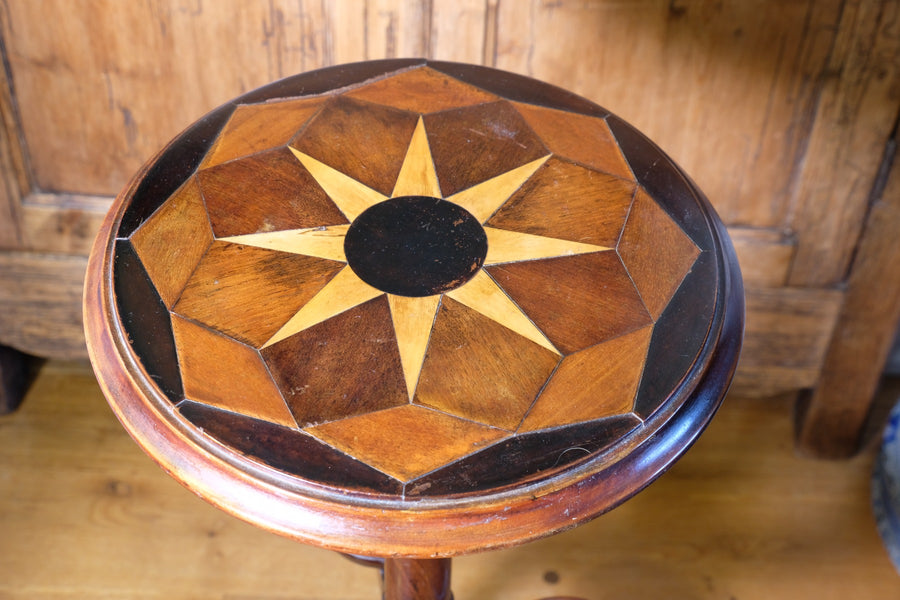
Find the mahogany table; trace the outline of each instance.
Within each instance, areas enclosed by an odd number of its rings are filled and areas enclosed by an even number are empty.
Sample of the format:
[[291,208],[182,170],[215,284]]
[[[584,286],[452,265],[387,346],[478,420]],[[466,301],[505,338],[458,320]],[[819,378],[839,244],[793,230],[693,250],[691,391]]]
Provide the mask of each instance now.
[[209,502],[267,530],[357,557],[383,568],[386,599],[449,598],[450,556],[522,543],[569,528],[615,507],[660,475],[699,435],[722,400],[735,368],[743,330],[743,296],[739,270],[725,230],[696,186],[666,155],[631,126],[583,98],[531,79],[482,67],[420,60],[390,60],[328,68],[279,81],[219,107],[177,137],[141,170],[117,199],[93,248],[85,288],[85,322],[92,362],[105,395],[128,432],[167,472]]

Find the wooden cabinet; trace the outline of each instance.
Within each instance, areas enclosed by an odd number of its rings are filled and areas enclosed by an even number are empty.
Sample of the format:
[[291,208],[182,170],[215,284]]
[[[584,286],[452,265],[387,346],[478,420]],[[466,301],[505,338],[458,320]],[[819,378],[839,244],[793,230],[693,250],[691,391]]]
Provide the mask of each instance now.
[[81,288],[88,247],[111,200],[140,165],[183,128],[216,105],[274,79],[331,64],[386,57],[417,56],[483,64],[543,79],[588,97],[626,119],[651,137],[694,177],[730,228],[744,271],[748,304],[746,343],[735,385],[739,393],[762,395],[813,389],[799,440],[810,451],[832,455],[852,453],[900,313],[900,257],[892,236],[900,229],[900,183],[892,162],[900,94],[900,2],[885,0],[825,0],[820,2],[660,0],[626,3],[597,0],[340,0],[327,2],[160,0],[138,3],[9,0],[0,11],[5,71],[0,92],[0,170],[0,343],[39,356],[74,358],[86,356],[81,325]]

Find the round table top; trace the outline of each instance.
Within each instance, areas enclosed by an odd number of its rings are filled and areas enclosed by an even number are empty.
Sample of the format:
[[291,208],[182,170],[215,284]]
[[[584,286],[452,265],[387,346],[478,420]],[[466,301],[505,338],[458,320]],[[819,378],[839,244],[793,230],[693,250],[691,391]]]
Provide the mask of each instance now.
[[660,150],[625,122],[585,99],[537,81],[482,67],[419,60],[365,62],[298,75],[252,92],[215,110],[177,137],[139,172],[112,208],[91,256],[86,289],[86,328],[93,363],[108,399],[129,432],[168,472],[209,501],[266,529],[338,550],[369,555],[444,556],[517,543],[569,527],[614,507],[649,483],[682,453],[712,417],[731,379],[740,345],[744,309],[740,276],[725,230],[696,186]]

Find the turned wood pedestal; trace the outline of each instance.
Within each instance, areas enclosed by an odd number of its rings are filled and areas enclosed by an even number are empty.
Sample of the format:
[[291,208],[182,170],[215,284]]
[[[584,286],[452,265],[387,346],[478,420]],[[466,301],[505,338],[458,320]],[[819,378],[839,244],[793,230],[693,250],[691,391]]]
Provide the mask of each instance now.
[[116,201],[93,248],[85,292],[86,328],[92,360],[102,388],[126,430],[168,473],[214,505],[267,530],[341,552],[383,569],[386,599],[450,598],[450,556],[518,544],[573,527],[622,503],[662,473],[698,436],[722,400],[737,362],[744,322],[741,277],[724,228],[694,184],[661,151],[632,127],[591,102],[537,81],[487,68],[417,60],[362,63],[303,74],[251,92],[215,110],[182,133],[143,168]]

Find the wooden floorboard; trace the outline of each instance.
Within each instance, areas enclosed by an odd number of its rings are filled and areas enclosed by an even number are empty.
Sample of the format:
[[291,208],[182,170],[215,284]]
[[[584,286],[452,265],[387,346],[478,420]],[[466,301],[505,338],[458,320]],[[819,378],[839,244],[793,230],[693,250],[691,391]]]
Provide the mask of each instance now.
[[[667,474],[625,505],[583,527],[511,550],[464,557],[454,560],[454,588],[457,600],[531,600],[550,595],[581,595],[591,600],[663,598],[698,600],[900,598],[900,581],[880,544],[869,506],[868,480],[874,454],[871,450],[847,462],[819,462],[795,456],[791,440],[791,404],[787,399],[751,400],[730,397],[701,441]],[[96,383],[84,364],[51,362],[45,367],[18,413],[0,417],[0,600],[375,600],[380,597],[377,573],[329,552],[300,545],[258,530],[205,504],[163,473],[128,438],[107,407]]]

